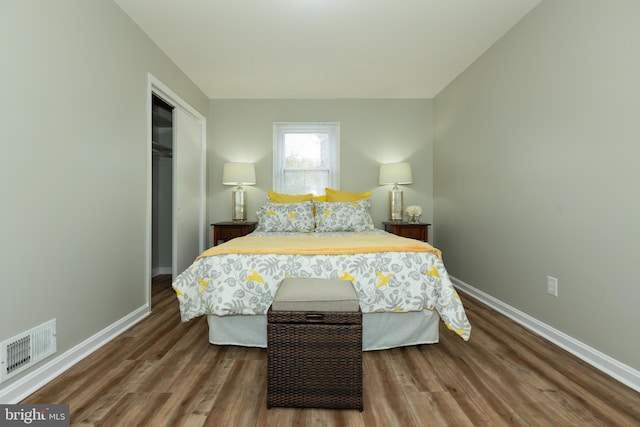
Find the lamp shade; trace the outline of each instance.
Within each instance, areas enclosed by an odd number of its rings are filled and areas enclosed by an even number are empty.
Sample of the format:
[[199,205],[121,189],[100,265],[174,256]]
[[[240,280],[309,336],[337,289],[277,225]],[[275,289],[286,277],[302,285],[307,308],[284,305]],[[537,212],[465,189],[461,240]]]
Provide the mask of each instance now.
[[255,165],[250,163],[225,163],[223,169],[223,185],[252,185],[256,184]]
[[398,184],[412,184],[412,176],[411,167],[408,162],[402,162],[398,163],[381,164],[379,174],[379,185]]

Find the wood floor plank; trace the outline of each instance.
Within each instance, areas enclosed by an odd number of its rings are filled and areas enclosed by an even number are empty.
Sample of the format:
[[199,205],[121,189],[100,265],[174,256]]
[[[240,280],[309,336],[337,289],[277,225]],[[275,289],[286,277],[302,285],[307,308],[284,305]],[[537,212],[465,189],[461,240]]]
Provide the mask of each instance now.
[[393,369],[398,380],[402,388],[410,387],[419,392],[431,391],[429,392],[446,391],[442,384],[437,378],[436,373],[431,364],[427,363],[424,358],[426,352],[420,351],[413,351],[409,348],[405,347],[388,352],[391,359],[391,369]]
[[[113,405],[112,410],[105,415],[96,425],[105,426],[127,425],[133,427],[135,426],[144,427],[152,425],[160,427],[162,425],[158,423],[153,424],[153,418],[154,412],[159,408],[164,407],[167,401],[171,399],[172,393],[126,393],[122,398]],[[165,426],[170,424],[161,424]]]
[[[488,315],[475,319],[475,323],[482,325],[484,321],[490,325],[483,328],[488,335],[487,342],[500,343],[504,359],[509,361],[505,375],[497,377],[499,383],[509,385],[513,384],[509,379],[508,371],[517,371],[516,377],[522,382],[527,376],[529,385],[537,383],[540,391],[539,396],[545,396],[545,400],[552,399],[547,404],[550,408],[554,408],[553,403],[562,402],[566,419],[555,417],[564,425],[572,425],[577,415],[582,423],[610,423],[610,425],[634,425],[637,421],[637,414],[630,413],[622,408],[612,412],[608,402],[613,389],[615,394],[622,392],[625,396],[629,393],[637,399],[638,393],[622,385],[610,387],[613,380],[562,349],[535,335],[512,322],[501,321],[500,317]],[[469,300],[467,304],[472,307],[480,303]],[[511,387],[500,394],[505,394],[507,390],[517,391],[517,387]],[[527,402],[522,398],[516,398],[516,402]]]
[[153,279],[152,314],[27,398],[22,403],[69,403],[72,426],[248,426],[408,426],[625,426],[640,425],[640,394],[618,382],[472,298],[461,295],[473,330],[470,341],[465,342],[444,327],[440,329],[440,343],[363,353],[363,389],[364,411],[290,408],[266,408],[266,349],[208,344],[208,327],[205,317],[185,323],[180,322],[178,304],[168,275]]

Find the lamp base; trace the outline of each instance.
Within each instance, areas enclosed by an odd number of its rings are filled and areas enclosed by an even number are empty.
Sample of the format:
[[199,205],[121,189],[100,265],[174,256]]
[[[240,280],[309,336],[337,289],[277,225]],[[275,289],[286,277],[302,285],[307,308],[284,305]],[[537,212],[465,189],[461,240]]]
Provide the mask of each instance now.
[[390,220],[393,221],[402,221],[403,217],[403,191],[399,189],[393,189],[389,192]]
[[236,188],[232,190],[232,221],[246,221],[246,192],[240,185]]

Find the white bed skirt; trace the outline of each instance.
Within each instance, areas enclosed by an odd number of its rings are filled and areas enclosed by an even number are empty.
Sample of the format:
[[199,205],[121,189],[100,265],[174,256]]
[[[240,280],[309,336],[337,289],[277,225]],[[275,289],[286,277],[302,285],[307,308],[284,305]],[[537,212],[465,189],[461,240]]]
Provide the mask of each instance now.
[[[420,312],[396,313],[363,313],[363,351],[379,350],[397,347],[421,344],[431,344],[439,342],[439,317],[437,313],[428,311]],[[209,315],[208,318],[210,343],[218,345],[234,345],[267,348],[267,343],[266,329],[267,321],[266,315],[239,315],[223,316]]]

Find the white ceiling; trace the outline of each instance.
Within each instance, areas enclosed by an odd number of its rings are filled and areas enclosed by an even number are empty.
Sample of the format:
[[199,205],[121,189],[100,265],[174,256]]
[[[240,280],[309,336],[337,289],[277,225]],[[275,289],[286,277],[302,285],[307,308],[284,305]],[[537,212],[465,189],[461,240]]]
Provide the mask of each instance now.
[[539,0],[154,0],[114,0],[143,30],[192,80],[210,98],[222,99],[261,98],[432,98],[541,1]]

